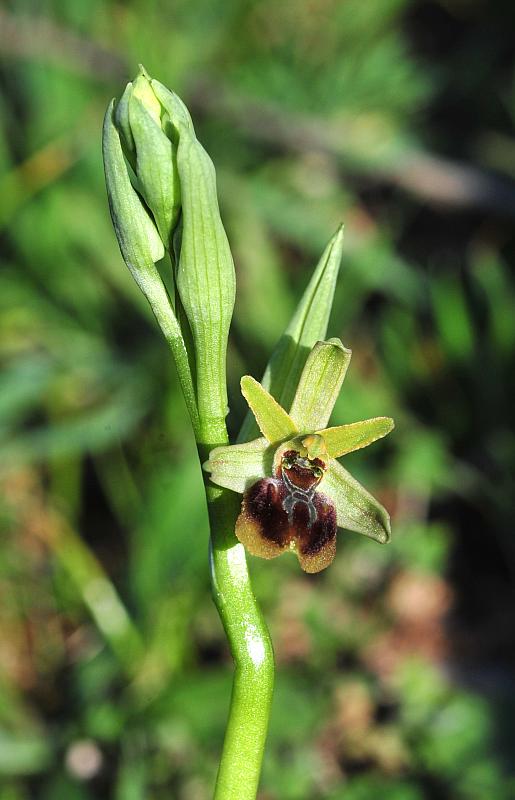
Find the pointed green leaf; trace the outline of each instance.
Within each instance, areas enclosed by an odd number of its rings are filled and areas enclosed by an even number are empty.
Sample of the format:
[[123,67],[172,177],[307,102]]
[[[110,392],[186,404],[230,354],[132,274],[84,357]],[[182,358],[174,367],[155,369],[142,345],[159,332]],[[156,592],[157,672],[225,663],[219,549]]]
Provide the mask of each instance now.
[[153,214],[165,247],[169,247],[171,234],[176,224],[180,210],[180,187],[176,161],[176,148],[141,101],[133,94],[129,101],[129,111],[130,127],[136,150],[136,170],[138,177],[139,187],[146,202]]
[[211,451],[209,459],[203,466],[204,470],[210,473],[210,479],[216,484],[240,493],[244,492],[246,488],[265,476],[270,476],[272,472],[273,450],[265,438],[260,438],[248,443],[238,445],[218,447]]
[[275,443],[296,435],[298,431],[290,416],[262,386],[259,382],[250,376],[244,376],[241,380],[241,390],[251,410],[262,433],[270,443]]
[[[340,227],[327,246],[285,332],[279,341],[266,368],[262,381],[263,386],[276,398],[284,408],[289,408],[293,400],[298,382],[309,352],[316,342],[325,337],[334,294],[335,285],[340,265],[343,247],[343,228]],[[247,415],[241,428],[238,441],[246,441],[257,435],[257,428],[251,415]]]
[[324,439],[328,455],[335,458],[365,447],[388,434],[394,427],[394,421],[388,417],[379,417],[317,431]]
[[317,342],[309,355],[301,375],[293,402],[289,414],[300,432],[309,432],[316,431],[327,424],[337,398],[351,358],[351,351],[345,348],[339,339],[331,339],[326,342]]
[[206,420],[224,420],[227,413],[226,366],[226,349],[235,296],[235,277],[233,259],[218,207],[215,170],[211,160],[192,132],[183,126],[180,131],[177,159],[182,199],[182,238],[176,283],[189,322],[194,343],[197,374],[197,396],[201,419]]
[[320,485],[320,491],[333,500],[336,510],[338,527],[361,533],[382,543],[387,543],[390,538],[391,529],[389,515],[381,504],[333,458],[329,463],[329,467]]

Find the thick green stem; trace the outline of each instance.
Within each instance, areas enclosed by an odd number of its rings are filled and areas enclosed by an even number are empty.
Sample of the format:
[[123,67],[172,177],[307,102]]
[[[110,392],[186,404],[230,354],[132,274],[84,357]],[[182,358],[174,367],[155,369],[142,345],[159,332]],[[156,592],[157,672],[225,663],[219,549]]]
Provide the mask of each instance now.
[[[206,489],[211,531],[210,561],[214,600],[228,638],[235,665],[235,670],[228,721],[215,792],[214,800],[255,800],[257,792],[268,725],[274,682],[274,662],[272,645],[267,628],[253,593],[244,550],[234,535],[235,522],[239,508],[238,496],[229,491],[207,484]],[[204,461],[212,447],[229,442],[223,421],[221,425],[211,426],[199,448],[200,457]]]

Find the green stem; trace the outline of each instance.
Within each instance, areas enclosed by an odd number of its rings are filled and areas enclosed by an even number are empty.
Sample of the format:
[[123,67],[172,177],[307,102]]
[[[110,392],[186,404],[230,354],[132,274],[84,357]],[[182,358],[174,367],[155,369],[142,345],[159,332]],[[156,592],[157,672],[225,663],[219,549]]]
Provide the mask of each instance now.
[[[227,636],[235,664],[235,670],[228,722],[215,790],[214,800],[255,800],[257,792],[268,726],[274,682],[274,661],[271,640],[264,620],[253,593],[244,550],[234,535],[235,522],[239,508],[238,497],[229,491],[206,483],[206,491],[211,531],[210,560],[213,596]],[[199,449],[201,460],[205,460],[213,447],[228,442],[225,421],[215,425],[209,425]]]

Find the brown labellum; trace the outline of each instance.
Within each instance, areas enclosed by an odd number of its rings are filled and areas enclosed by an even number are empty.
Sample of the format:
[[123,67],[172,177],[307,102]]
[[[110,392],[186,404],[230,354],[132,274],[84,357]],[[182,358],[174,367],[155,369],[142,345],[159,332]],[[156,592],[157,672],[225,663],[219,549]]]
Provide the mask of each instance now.
[[273,558],[288,550],[295,550],[302,568],[307,572],[315,573],[327,567],[335,557],[336,543],[336,513],[332,501],[317,489],[327,467],[321,459],[308,459],[295,450],[288,450],[283,455],[275,477],[261,479],[246,490],[243,497],[242,510],[236,524],[236,536],[252,554],[266,558]]

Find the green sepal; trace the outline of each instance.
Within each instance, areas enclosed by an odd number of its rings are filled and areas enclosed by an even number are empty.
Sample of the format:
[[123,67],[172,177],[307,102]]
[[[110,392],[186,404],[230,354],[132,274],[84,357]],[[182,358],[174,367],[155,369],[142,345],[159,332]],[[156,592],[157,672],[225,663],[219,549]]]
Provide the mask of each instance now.
[[351,351],[345,348],[339,339],[334,338],[324,342],[317,342],[311,351],[305,363],[289,413],[298,430],[302,432],[316,431],[327,424],[337,398],[351,358]]
[[129,113],[130,127],[136,151],[136,170],[140,190],[155,219],[162,240],[166,248],[170,248],[170,239],[180,214],[180,186],[176,160],[176,148],[162,130],[155,118],[133,92],[129,100]]
[[241,380],[241,391],[247,402],[261,432],[271,444],[280,442],[287,438],[297,436],[298,430],[288,414],[262,385],[251,376],[244,376]]
[[[332,306],[335,286],[343,250],[343,227],[340,227],[327,245],[315,269],[308,285],[289,324],[273,352],[262,379],[262,385],[286,408],[290,407],[308,354],[317,341],[324,339]],[[240,431],[237,441],[247,441],[257,436],[257,428],[251,414],[247,414]]]
[[390,540],[391,531],[389,514],[377,500],[334,459],[330,459],[328,469],[320,485],[320,492],[327,495],[334,503],[336,511],[338,527],[361,533],[383,544]]
[[265,438],[259,438],[251,442],[238,445],[218,447],[211,451],[208,461],[204,463],[203,467],[205,471],[210,473],[210,478],[213,483],[239,493],[243,493],[247,488],[261,478],[271,474],[273,459],[273,450]]
[[317,431],[319,435],[323,437],[328,455],[333,458],[337,458],[349,453],[367,446],[391,432],[394,427],[394,420],[388,417],[378,417],[370,419]]
[[233,259],[218,207],[215,170],[209,156],[190,130],[182,126],[177,153],[177,163],[180,180],[182,201],[182,240],[176,281],[183,307],[189,322],[194,344],[197,375],[197,397],[201,420],[223,420],[227,414],[226,359],[227,340],[235,300],[235,277]]

